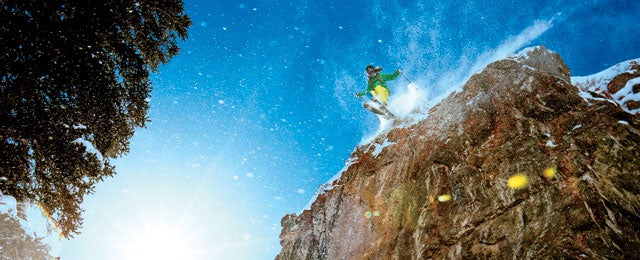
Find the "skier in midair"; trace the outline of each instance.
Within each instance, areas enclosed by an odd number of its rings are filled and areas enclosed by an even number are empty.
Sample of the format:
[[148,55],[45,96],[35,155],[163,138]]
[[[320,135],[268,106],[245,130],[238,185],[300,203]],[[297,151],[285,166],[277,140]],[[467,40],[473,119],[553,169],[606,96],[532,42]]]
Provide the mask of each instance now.
[[[377,67],[377,68],[372,65],[368,65],[365,70],[368,77],[367,88],[363,91],[356,93],[356,96],[362,100],[364,108],[387,119],[391,119],[395,117],[386,106],[390,95],[390,91],[386,85],[386,81],[395,79],[403,72],[398,69],[394,74],[381,74],[382,67]],[[371,102],[366,101],[362,96],[366,95],[368,92],[372,95]]]
[[365,95],[370,92],[374,98],[371,100],[382,102],[386,107],[390,93],[385,81],[393,80],[397,78],[403,72],[398,69],[395,73],[391,74],[383,74],[379,72],[383,69],[380,67],[375,67],[372,65],[368,65],[365,70],[368,77],[367,88],[364,90],[356,94],[357,98]]

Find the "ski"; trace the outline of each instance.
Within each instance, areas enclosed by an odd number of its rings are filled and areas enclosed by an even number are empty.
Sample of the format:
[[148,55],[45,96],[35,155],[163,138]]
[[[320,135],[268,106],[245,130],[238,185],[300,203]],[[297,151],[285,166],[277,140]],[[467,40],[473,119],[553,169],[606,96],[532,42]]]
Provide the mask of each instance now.
[[387,119],[394,118],[395,118],[395,115],[388,109],[386,105],[379,100],[378,101],[377,97],[373,96],[372,98],[373,102],[379,106],[378,109],[384,113],[389,117],[391,117]]
[[389,110],[385,105],[376,99],[372,99],[372,101],[366,101],[363,97],[359,97],[363,102],[363,104],[364,108],[374,113],[383,117],[388,120],[390,120],[396,118],[394,114],[391,112]]

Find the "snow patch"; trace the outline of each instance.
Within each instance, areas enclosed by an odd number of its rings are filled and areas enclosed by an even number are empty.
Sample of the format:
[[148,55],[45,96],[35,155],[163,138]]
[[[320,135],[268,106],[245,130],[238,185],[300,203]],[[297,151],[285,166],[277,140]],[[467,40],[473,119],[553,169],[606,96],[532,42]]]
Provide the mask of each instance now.
[[614,100],[619,103],[624,110],[632,114],[640,113],[640,108],[632,109],[626,106],[626,103],[632,101],[640,101],[640,93],[633,93],[633,87],[640,84],[640,78],[636,78],[629,80],[625,86],[613,95]]
[[[542,47],[538,46],[532,46],[534,47],[529,47],[525,48],[518,52],[514,55],[511,55],[508,57],[514,59],[519,60],[526,60],[530,58],[529,53],[534,52]],[[524,68],[533,69],[531,70],[536,70],[535,68],[525,65]],[[546,51],[548,54],[552,54],[556,52],[554,52],[547,49]]]
[[616,76],[623,73],[632,73],[635,71],[630,70],[630,66],[633,62],[640,63],[640,58],[637,58],[622,62],[608,68],[598,73],[586,76],[577,76],[571,77],[572,83],[577,86],[596,92],[599,92],[606,89],[606,85]]
[[375,158],[376,157],[381,153],[384,148],[391,145],[396,144],[396,142],[389,142],[389,141],[385,139],[385,141],[381,144],[374,144],[375,148],[372,154]]
[[594,93],[602,94],[605,96],[608,94],[607,85],[618,75],[625,73],[634,73],[635,71],[631,70],[631,66],[634,64],[640,63],[640,58],[638,58],[619,63],[600,72],[589,76],[579,76],[571,77],[572,84],[580,89],[580,95],[588,104],[592,100],[608,101],[619,105],[624,110],[629,113],[634,114],[640,113],[640,108],[631,109],[624,104],[630,101],[640,101],[640,93],[633,93],[633,86],[640,84],[640,78],[635,78],[628,81],[626,85],[612,96],[613,100],[600,97],[595,97],[591,94]]

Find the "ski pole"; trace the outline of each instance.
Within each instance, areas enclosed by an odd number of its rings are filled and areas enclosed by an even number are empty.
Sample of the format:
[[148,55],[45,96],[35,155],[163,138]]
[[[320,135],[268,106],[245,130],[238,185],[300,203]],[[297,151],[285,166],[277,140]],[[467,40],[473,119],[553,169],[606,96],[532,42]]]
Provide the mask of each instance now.
[[418,85],[416,85],[403,73],[402,72],[403,77],[411,84],[416,86]]

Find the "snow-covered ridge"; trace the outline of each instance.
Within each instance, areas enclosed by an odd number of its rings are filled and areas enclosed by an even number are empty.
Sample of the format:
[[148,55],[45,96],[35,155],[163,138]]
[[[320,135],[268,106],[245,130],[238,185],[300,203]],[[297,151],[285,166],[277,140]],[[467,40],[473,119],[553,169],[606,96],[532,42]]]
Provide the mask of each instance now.
[[571,77],[572,83],[576,86],[599,93],[606,90],[606,86],[614,77],[625,72],[630,73],[635,72],[630,68],[634,63],[636,64],[640,63],[640,58],[636,58],[638,59],[633,59],[619,63],[602,71],[592,75],[586,76],[577,76]]
[[571,77],[571,81],[573,85],[579,88],[582,92],[581,94],[585,101],[601,99],[593,96],[591,93],[596,93],[606,97],[610,97],[612,101],[616,103],[627,112],[632,114],[636,114],[640,113],[640,108],[631,108],[628,106],[629,102],[640,102],[640,93],[634,93],[633,88],[636,85],[640,84],[640,78],[636,78],[629,80],[623,88],[614,93],[608,93],[607,86],[616,76],[626,73],[632,74],[636,73],[640,73],[640,71],[634,70],[633,67],[637,67],[640,62],[640,58],[637,58],[619,63],[600,72],[589,76],[579,76]]
[[[636,89],[634,94],[634,86],[640,85],[640,77],[633,78],[627,81],[625,86],[613,93],[609,93],[608,86],[616,76],[627,73],[633,75],[640,75],[640,58],[619,63],[600,72],[589,76],[577,76],[571,77],[571,83],[579,89],[581,97],[587,102],[595,100],[608,101],[616,104],[630,114],[636,114],[640,113],[640,106],[636,104],[640,103],[640,92]],[[558,54],[554,52],[539,46],[526,48],[515,54],[507,58],[520,62],[524,62],[530,58],[530,53],[542,51],[542,54],[546,57]],[[526,65],[529,69],[536,69]]]

